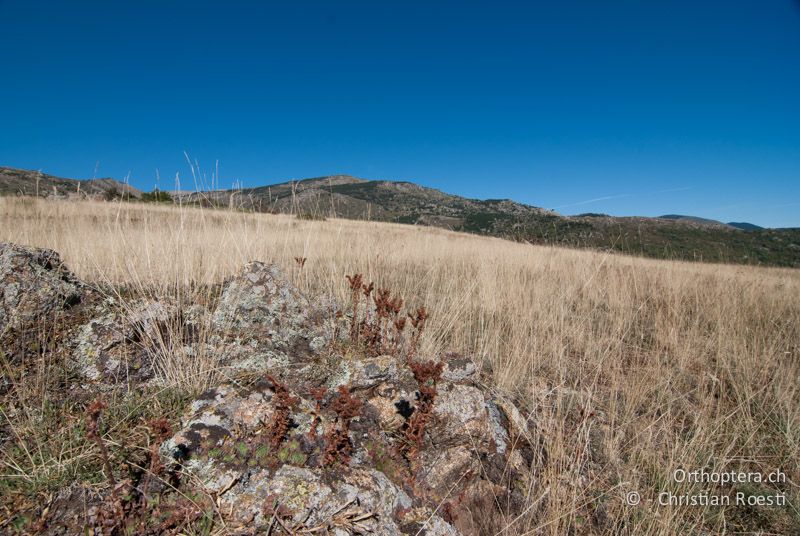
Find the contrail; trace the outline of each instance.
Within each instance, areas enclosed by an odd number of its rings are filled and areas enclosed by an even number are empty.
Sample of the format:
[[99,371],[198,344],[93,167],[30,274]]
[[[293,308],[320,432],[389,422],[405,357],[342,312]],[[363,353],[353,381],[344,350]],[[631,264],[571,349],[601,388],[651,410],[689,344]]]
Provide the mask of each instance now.
[[608,200],[622,198],[641,196],[652,195],[664,193],[684,191],[693,189],[694,187],[690,186],[688,187],[682,187],[666,189],[636,194],[624,194],[605,196],[569,204],[553,207],[553,210],[569,207],[578,206]]
[[582,205],[608,200],[620,198],[631,197],[634,195],[632,194],[622,194],[618,195],[606,196],[583,201],[564,205],[554,207],[554,209],[558,209],[562,208]]

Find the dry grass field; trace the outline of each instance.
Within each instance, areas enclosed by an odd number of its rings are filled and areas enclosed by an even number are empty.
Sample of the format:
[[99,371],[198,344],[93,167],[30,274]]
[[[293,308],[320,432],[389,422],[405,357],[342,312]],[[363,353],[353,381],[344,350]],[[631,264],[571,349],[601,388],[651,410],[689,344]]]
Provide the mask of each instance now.
[[[423,353],[454,350],[471,354],[492,375],[496,386],[524,403],[547,451],[527,517],[497,526],[497,534],[579,534],[599,532],[637,534],[800,534],[800,271],[660,261],[599,253],[528,245],[422,227],[345,220],[305,221],[293,217],[125,203],[71,202],[2,198],[0,202],[0,240],[55,249],[79,278],[106,287],[130,287],[141,293],[184,297],[214,289],[248,260],[275,261],[310,295],[332,294],[345,301],[348,293],[345,275],[361,271],[367,280],[402,294],[410,306],[425,305],[431,312]],[[659,493],[666,491],[682,494],[787,494],[786,506],[660,506]],[[212,360],[188,362],[189,357],[165,356],[159,371],[178,388],[193,393],[217,381]],[[778,484],[676,483],[672,472],[679,470],[785,472],[786,481]],[[0,478],[11,479],[50,468],[43,456],[27,469],[3,463]],[[641,503],[632,507],[624,500],[632,490],[641,493]],[[28,444],[29,452],[44,452],[42,445]],[[308,258],[302,270],[293,258]]]

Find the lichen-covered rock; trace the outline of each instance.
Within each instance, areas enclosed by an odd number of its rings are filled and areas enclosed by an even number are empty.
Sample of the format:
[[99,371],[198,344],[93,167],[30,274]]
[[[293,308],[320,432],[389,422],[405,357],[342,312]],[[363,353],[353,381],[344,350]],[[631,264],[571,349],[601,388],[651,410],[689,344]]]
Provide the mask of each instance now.
[[[53,252],[0,244],[0,329],[4,335],[42,326],[42,321],[68,309],[71,326],[59,334],[58,347],[78,370],[82,388],[103,390],[154,380],[161,359],[174,351],[217,358],[216,368],[227,381],[201,394],[187,409],[176,433],[160,445],[161,462],[152,466],[166,495],[208,498],[232,534],[249,534],[279,529],[284,533],[471,536],[486,533],[487,519],[513,519],[523,514],[536,463],[543,453],[530,423],[511,401],[486,388],[472,359],[456,354],[445,354],[429,363],[409,362],[407,355],[377,355],[392,345],[364,347],[340,339],[346,328],[334,302],[308,299],[284,278],[276,266],[253,261],[226,283],[215,310],[196,304],[171,305],[167,301],[104,299],[78,282]],[[96,501],[96,522],[102,519],[101,503]]]
[[80,328],[74,339],[73,359],[81,376],[92,381],[139,383],[153,379],[152,360],[155,353],[167,345],[169,334],[168,324],[176,315],[174,308],[152,300],[132,303],[122,306],[113,300],[109,299],[104,301],[94,316]]
[[[267,528],[277,515],[290,528],[346,534],[357,528],[367,534],[481,534],[481,520],[474,519],[477,511],[500,508],[499,517],[512,518],[522,513],[532,477],[531,464],[536,455],[527,422],[513,404],[480,386],[478,369],[470,359],[453,353],[442,356],[441,377],[432,384],[436,394],[418,446],[409,431],[415,412],[421,411],[421,386],[405,359],[390,355],[367,357],[351,352],[339,356],[324,315],[314,316],[311,304],[270,266],[251,262],[239,276],[228,283],[214,317],[215,328],[224,332],[228,346],[248,373],[204,393],[187,411],[180,430],[162,446],[162,455],[216,498],[232,527]],[[325,341],[324,352],[310,350],[308,342],[318,338]]]
[[472,360],[464,356],[454,353],[446,353],[443,357],[442,361],[444,365],[442,376],[444,379],[454,382],[460,382],[471,381],[477,378],[478,372],[476,365]]
[[7,243],[0,243],[0,337],[8,340],[15,335],[26,334],[33,331],[47,329],[56,315],[80,303],[88,291],[63,264],[58,254],[52,250],[28,247]]
[[[468,522],[490,492],[494,503],[505,505],[518,514],[524,506],[524,492],[530,484],[530,443],[515,434],[501,404],[475,386],[441,381],[418,463],[407,460],[403,432],[418,403],[416,391],[409,390],[400,363],[388,364],[389,355],[348,364],[353,382],[345,387],[362,400],[361,412],[349,422],[348,454],[332,465],[325,463],[326,436],[342,422],[330,406],[336,395],[330,389],[320,402],[312,397],[314,387],[290,372],[282,376],[287,383],[277,386],[264,379],[246,386],[230,382],[205,393],[191,405],[180,430],[162,446],[162,453],[230,510],[233,524],[263,527],[271,520],[264,512],[281,504],[288,523],[303,523],[302,528],[324,526],[332,531],[340,508],[356,498],[368,534],[415,534],[424,526],[429,534],[477,534]],[[278,390],[287,389],[295,400],[288,414],[289,424],[286,435],[275,442],[269,433],[281,410]],[[447,503],[447,519],[432,514],[438,505]]]
[[326,383],[327,387],[332,389],[346,384],[353,389],[370,389],[381,384],[403,385],[410,387],[414,385],[413,376],[407,367],[403,366],[396,357],[389,355],[352,359],[343,358],[336,360],[336,366],[331,370]]
[[312,305],[306,297],[286,280],[277,265],[250,261],[237,276],[226,282],[218,305],[213,315],[212,326],[215,332],[214,342],[219,345],[221,363],[240,370],[260,370],[288,364],[289,360],[300,360],[319,353],[327,346],[333,335],[329,325],[334,311],[322,304]]
[[[267,382],[259,382],[247,388],[228,384],[206,392],[192,404],[182,429],[161,447],[167,459],[179,460],[184,472],[192,474],[206,492],[216,494],[221,510],[232,512],[229,521],[232,527],[267,528],[273,514],[280,512],[284,523],[296,529],[343,530],[358,528],[367,534],[398,535],[416,533],[424,527],[430,535],[457,535],[455,528],[434,513],[435,505],[417,504],[416,519],[405,515],[416,502],[403,488],[403,482],[394,482],[384,473],[376,468],[369,449],[375,446],[363,440],[368,426],[358,426],[351,440],[359,449],[352,464],[321,465],[318,450],[324,448],[323,431],[336,423],[334,417],[324,414],[317,423],[316,404],[300,398],[291,414],[292,430],[282,443],[273,444],[266,435],[276,411],[274,387]],[[318,431],[317,440],[312,439],[311,427]],[[369,417],[357,417],[367,425]]]
[[262,470],[251,475],[240,485],[234,486],[220,497],[220,507],[234,512],[230,524],[232,528],[247,527],[268,527],[274,515],[280,515],[283,524],[298,532],[309,529],[324,534],[379,534],[389,536],[408,534],[410,527],[424,528],[429,536],[455,536],[459,533],[429,508],[421,508],[413,522],[409,519],[398,520],[398,513],[413,507],[412,499],[394,484],[381,472],[369,469],[355,469],[334,478],[322,471],[284,464],[271,475]]

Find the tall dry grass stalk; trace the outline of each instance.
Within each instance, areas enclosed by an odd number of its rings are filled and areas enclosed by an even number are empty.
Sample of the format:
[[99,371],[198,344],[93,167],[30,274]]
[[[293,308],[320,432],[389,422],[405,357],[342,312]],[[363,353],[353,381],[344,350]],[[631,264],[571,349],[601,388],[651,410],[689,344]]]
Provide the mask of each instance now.
[[[431,312],[420,355],[451,349],[469,353],[491,370],[499,389],[525,401],[547,452],[525,519],[505,520],[505,534],[562,534],[568,531],[641,534],[658,534],[747,530],[788,531],[800,526],[797,484],[800,480],[800,271],[661,261],[521,244],[428,228],[346,220],[302,221],[293,217],[117,203],[44,201],[0,198],[0,240],[56,249],[79,277],[97,284],[134,287],[149,293],[191,298],[192,290],[216,285],[249,260],[273,261],[281,265],[299,287],[309,293],[333,294],[346,304],[349,291],[344,274],[363,273],[365,279],[405,296],[409,308],[425,304]],[[681,469],[784,471],[790,483],[783,487],[791,503],[785,507],[760,509],[658,506],[659,491],[696,492],[704,486],[674,483],[671,471]],[[621,499],[632,489],[642,493],[642,504],[632,508]],[[171,367],[183,367],[190,356],[172,362]],[[308,259],[302,269],[294,257]]]

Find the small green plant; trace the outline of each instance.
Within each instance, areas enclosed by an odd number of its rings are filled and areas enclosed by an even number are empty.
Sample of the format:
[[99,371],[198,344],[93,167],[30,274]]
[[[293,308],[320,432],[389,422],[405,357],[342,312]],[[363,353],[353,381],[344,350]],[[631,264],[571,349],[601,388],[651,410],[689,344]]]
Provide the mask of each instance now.
[[306,463],[307,456],[302,450],[300,442],[296,438],[288,441],[278,450],[277,455],[278,461],[282,463],[288,463],[292,465],[301,466]]
[[257,446],[254,452],[254,458],[259,461],[264,460],[269,456],[270,450],[268,446],[264,444]]

